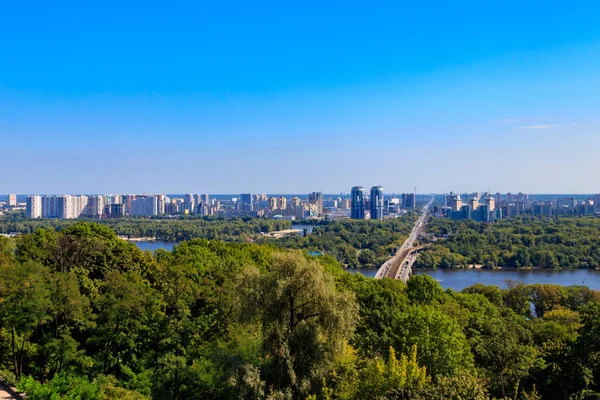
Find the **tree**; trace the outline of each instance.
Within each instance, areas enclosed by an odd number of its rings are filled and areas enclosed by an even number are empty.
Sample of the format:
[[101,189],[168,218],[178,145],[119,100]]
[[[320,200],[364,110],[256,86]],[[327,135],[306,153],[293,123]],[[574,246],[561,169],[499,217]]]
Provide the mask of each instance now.
[[430,304],[437,299],[443,294],[443,289],[435,279],[428,275],[414,275],[407,281],[407,294],[409,298],[413,303],[426,304]]
[[366,366],[360,371],[360,384],[355,398],[365,399],[390,398],[410,398],[416,394],[424,390],[425,387],[431,383],[431,378],[427,373],[426,368],[418,364],[417,357],[417,346],[413,345],[410,352],[410,357],[403,353],[398,361],[396,357],[395,350],[390,347],[388,357],[385,362],[379,358],[367,361]]
[[14,373],[17,381],[21,378],[25,359],[25,346],[38,327],[45,324],[50,318],[49,314],[50,302],[50,293],[47,282],[48,270],[36,263],[29,263],[22,265],[11,265],[0,267],[0,321],[11,333],[11,349]]
[[267,272],[262,274],[255,268],[250,268],[240,276],[238,290],[242,319],[247,322],[261,321],[263,333],[263,346],[266,362],[263,368],[263,374],[276,390],[289,391],[296,397],[304,398],[310,393],[311,389],[319,384],[336,356],[342,351],[344,340],[348,340],[354,330],[358,311],[354,298],[350,292],[338,290],[331,276],[324,273],[320,266],[299,253],[275,253]]
[[451,376],[461,372],[471,370],[473,366],[473,359],[468,341],[457,322],[452,318],[430,306],[412,306],[400,314],[398,319],[394,321],[392,344],[398,351],[408,352],[415,344],[419,350],[418,355],[418,362],[427,367],[434,379],[440,376]]

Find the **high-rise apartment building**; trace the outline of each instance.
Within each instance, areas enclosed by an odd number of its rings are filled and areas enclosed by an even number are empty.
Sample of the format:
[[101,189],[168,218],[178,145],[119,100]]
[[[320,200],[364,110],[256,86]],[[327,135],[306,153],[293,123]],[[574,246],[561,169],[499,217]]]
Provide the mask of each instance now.
[[268,206],[271,211],[273,211],[277,209],[277,199],[274,197],[269,197],[268,200]]
[[479,202],[480,194],[478,193],[472,193],[469,199],[469,204],[472,210],[477,210],[479,206]]
[[284,197],[282,196],[277,199],[277,208],[281,210],[285,210],[287,207],[287,199]]
[[131,195],[126,195],[124,199],[124,209],[126,214],[130,214],[131,216],[131,210],[132,202],[136,199],[136,195],[133,195],[129,194]]
[[295,196],[291,198],[290,203],[292,207],[297,208],[295,207],[300,207],[301,203],[301,199],[299,197]]
[[26,214],[28,218],[42,218],[42,197],[38,195],[34,195],[32,196],[28,196],[26,200]]
[[134,200],[131,200],[131,207],[129,213],[133,216],[140,216],[149,217],[158,215],[158,196],[150,195],[145,195],[141,196],[137,196]]
[[495,211],[496,207],[496,202],[494,197],[489,193],[488,193],[485,198],[485,203],[488,208],[489,212]]
[[73,219],[79,218],[84,212],[88,204],[88,196],[57,195],[59,196],[51,195],[53,196],[43,196],[41,200],[42,202],[42,218]]
[[184,213],[191,213],[194,211],[195,205],[194,197],[190,194],[185,194],[184,197],[183,205],[183,209]]
[[372,186],[370,193],[370,213],[371,219],[383,219],[384,205],[384,201],[383,188],[380,186]]
[[308,194],[308,204],[313,205],[317,215],[322,215],[323,213],[323,196],[322,192],[313,192]]
[[364,219],[365,215],[365,207],[364,190],[362,186],[356,186],[351,189],[351,219]]
[[8,197],[8,205],[11,207],[16,207],[17,205],[17,195],[15,194],[9,194]]
[[86,216],[93,218],[100,218],[105,211],[105,207],[107,203],[107,197],[111,202],[108,204],[112,204],[112,197],[110,196],[90,196],[88,199],[87,204],[83,213]]
[[455,194],[452,192],[448,195],[447,199],[447,203],[448,207],[450,207],[452,211],[459,211],[461,210],[463,206],[463,202],[460,195],[459,194]]

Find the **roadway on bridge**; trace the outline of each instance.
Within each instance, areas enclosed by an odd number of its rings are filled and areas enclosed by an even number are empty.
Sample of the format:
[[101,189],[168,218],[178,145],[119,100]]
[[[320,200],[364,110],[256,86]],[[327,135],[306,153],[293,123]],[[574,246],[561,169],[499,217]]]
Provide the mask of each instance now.
[[429,202],[423,207],[421,215],[415,224],[409,236],[394,256],[382,265],[375,276],[375,279],[380,279],[386,277],[393,279],[400,279],[406,282],[412,273],[412,266],[417,257],[416,249],[414,248],[414,244],[417,240],[427,218],[429,208],[433,202],[434,198],[433,195]]

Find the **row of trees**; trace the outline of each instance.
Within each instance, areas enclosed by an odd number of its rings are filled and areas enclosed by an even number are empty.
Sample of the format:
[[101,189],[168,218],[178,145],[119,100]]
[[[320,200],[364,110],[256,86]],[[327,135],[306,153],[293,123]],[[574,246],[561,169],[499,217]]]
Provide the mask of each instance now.
[[332,255],[345,266],[353,268],[372,267],[379,267],[389,258],[396,248],[400,247],[413,227],[416,217],[411,214],[398,219],[382,220],[352,220],[330,221],[314,228],[312,234],[305,237],[295,236],[286,237],[273,242],[276,245],[283,248],[302,249],[309,251],[320,251]]
[[427,226],[428,233],[438,239],[430,248],[419,257],[415,265],[419,267],[432,268],[448,268],[479,264],[489,267],[518,267],[567,268],[600,268],[600,218],[592,217],[537,218],[530,216],[523,216],[491,223],[480,223],[470,220],[455,221],[447,219],[432,219]]
[[[131,237],[152,237],[162,241],[171,242],[177,242],[199,238],[211,240],[240,241],[258,237],[260,233],[264,233],[291,228],[291,221],[250,218],[236,218],[230,219],[218,218],[206,219],[183,216],[175,219],[121,218],[98,220],[94,221],[110,228],[120,236]],[[0,219],[0,233],[21,233],[26,234],[33,233],[37,228],[52,229],[63,229],[78,222],[74,220],[44,219],[29,219],[16,215],[9,215]]]
[[119,239],[109,228],[96,224],[79,223],[58,231],[40,229],[15,241],[0,238],[0,369],[13,375],[30,399],[313,399],[574,399],[597,398],[600,387],[600,305],[598,294],[585,287],[511,284],[504,290],[494,286],[475,285],[459,293],[443,289],[429,276],[415,275],[405,284],[387,279],[375,280],[344,272],[332,256],[310,257],[304,252],[279,249],[270,245],[194,240],[177,245],[173,251],[142,252],[133,245]]
[[[260,234],[292,228],[291,221],[258,218],[208,219],[197,218],[193,216],[170,219],[124,218],[95,221],[115,231],[119,236],[130,237],[152,237],[162,241],[177,242],[194,239],[220,240],[230,242],[243,242],[251,240],[257,240],[262,243],[273,242],[279,247],[325,252],[332,255],[344,265],[352,268],[369,267],[380,267],[395,249],[400,246],[412,228],[416,217],[412,214],[398,219],[379,221],[353,220],[338,221],[322,220],[315,227],[312,235],[291,235],[277,240],[262,238]],[[71,220],[34,220],[13,214],[0,219],[0,233],[18,233],[29,234],[40,228],[56,230],[64,229],[78,222]]]

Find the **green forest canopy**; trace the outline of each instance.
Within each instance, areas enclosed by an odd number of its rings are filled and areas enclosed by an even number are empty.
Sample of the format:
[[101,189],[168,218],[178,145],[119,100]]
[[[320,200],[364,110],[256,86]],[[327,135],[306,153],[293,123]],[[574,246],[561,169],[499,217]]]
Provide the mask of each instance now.
[[445,291],[429,276],[413,276],[406,285],[399,281],[370,279],[344,272],[333,256],[312,257],[296,250],[280,249],[268,244],[230,243],[197,239],[177,245],[173,251],[141,252],[135,245],[118,239],[113,231],[99,224],[78,223],[58,231],[41,229],[15,240],[0,238],[0,369],[17,380],[30,399],[147,399],[485,399],[490,398],[535,399],[596,398],[600,385],[600,305],[598,293],[582,286],[530,285],[511,283],[507,289],[477,284],[460,292]]
[[437,239],[428,250],[422,253],[415,264],[416,267],[432,268],[451,268],[478,264],[487,267],[531,267],[554,268],[600,268],[600,218],[594,217],[544,218],[525,216],[489,223],[481,223],[470,220],[431,219],[427,226],[427,234]]

